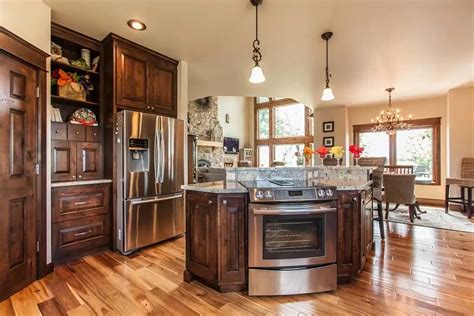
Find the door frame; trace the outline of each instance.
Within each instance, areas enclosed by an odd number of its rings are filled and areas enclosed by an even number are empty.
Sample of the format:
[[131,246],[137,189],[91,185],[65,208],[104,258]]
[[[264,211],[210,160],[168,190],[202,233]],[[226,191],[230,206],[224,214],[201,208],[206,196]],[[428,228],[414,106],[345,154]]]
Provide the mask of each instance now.
[[49,55],[6,29],[0,26],[0,52],[5,54],[12,58],[36,68],[39,92],[39,96],[36,100],[37,114],[37,126],[38,130],[36,144],[37,163],[40,167],[40,173],[37,178],[35,190],[36,222],[36,239],[39,244],[39,249],[37,252],[37,279],[41,278],[53,271],[53,263],[47,263],[47,218],[46,195],[47,181],[46,177],[47,131],[47,113],[46,100],[47,96],[46,75],[48,71],[46,61]]

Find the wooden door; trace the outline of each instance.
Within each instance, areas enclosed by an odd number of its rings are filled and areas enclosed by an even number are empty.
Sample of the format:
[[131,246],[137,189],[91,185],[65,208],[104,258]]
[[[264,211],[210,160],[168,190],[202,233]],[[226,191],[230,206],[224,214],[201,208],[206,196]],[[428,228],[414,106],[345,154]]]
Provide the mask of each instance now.
[[60,140],[53,140],[51,143],[51,181],[69,181],[76,180],[76,161],[77,157],[76,150],[76,143],[68,141]]
[[246,284],[246,277],[245,234],[245,220],[246,194],[239,195],[234,194],[230,195],[219,195],[219,213],[220,225],[219,248],[220,253],[219,260],[219,277],[221,288],[227,285]]
[[26,285],[36,278],[37,261],[36,256],[36,224],[35,194],[36,184],[35,165],[37,161],[37,102],[36,91],[39,79],[37,70],[12,58],[0,52],[0,184],[2,197],[0,203],[0,301]]
[[139,110],[145,110],[147,106],[147,55],[146,53],[122,43],[118,43],[116,47],[116,101],[118,106],[126,107]]
[[217,196],[213,194],[187,191],[186,232],[186,267],[189,272],[199,276],[210,283],[217,284]]
[[177,117],[177,66],[174,64],[157,57],[153,57],[148,64],[149,68],[149,104],[152,110],[158,114],[173,117]]
[[85,142],[77,142],[77,180],[85,180],[98,179],[103,178],[103,162],[102,145],[101,143]]

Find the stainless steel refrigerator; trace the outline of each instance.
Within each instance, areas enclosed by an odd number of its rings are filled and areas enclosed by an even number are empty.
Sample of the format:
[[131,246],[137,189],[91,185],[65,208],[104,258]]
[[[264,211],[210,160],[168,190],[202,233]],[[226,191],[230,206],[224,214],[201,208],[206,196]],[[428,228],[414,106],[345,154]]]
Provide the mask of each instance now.
[[176,119],[144,113],[128,111],[122,111],[117,114],[117,186],[117,248],[121,253],[128,254],[140,248],[183,234],[185,220],[183,194],[181,187],[184,181],[184,121]]

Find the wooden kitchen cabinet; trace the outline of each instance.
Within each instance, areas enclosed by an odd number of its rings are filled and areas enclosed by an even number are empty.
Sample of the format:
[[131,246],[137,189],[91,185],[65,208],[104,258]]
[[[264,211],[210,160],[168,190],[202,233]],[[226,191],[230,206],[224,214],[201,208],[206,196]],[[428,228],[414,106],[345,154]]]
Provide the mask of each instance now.
[[106,69],[110,70],[112,74],[106,83],[106,89],[108,94],[116,107],[126,109],[157,114],[172,117],[177,117],[177,61],[119,36],[111,33],[103,40],[106,57]]
[[51,165],[51,179],[53,182],[62,181],[86,180],[99,179],[103,178],[103,160],[102,143],[85,142],[79,142],[56,140],[52,140],[51,153],[52,160]]
[[373,216],[372,214],[371,189],[366,191],[338,191],[338,247],[337,254],[338,276],[338,283],[345,283],[350,282],[357,277],[364,267],[367,258],[372,248],[373,238],[372,220]]
[[186,270],[183,275],[186,282],[190,282],[195,279],[200,281],[222,292],[242,290],[246,288],[246,260],[245,245],[246,241],[245,232],[247,194],[218,194],[186,191]]
[[52,187],[52,253],[54,262],[59,263],[107,248],[110,244],[111,234],[110,215],[111,217],[110,184],[83,185],[77,186]]

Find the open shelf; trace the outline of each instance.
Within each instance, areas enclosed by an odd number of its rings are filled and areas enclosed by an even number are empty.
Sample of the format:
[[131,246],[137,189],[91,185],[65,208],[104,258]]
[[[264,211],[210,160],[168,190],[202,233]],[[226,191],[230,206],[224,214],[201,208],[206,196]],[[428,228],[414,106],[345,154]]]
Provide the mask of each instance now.
[[61,68],[66,71],[70,71],[72,72],[76,71],[84,74],[88,74],[92,76],[97,76],[101,75],[97,72],[85,69],[72,65],[59,62],[55,61],[51,61],[52,70],[54,70],[56,68]]
[[51,103],[54,105],[59,105],[63,104],[79,106],[80,107],[99,106],[99,103],[90,101],[84,101],[63,97],[58,96],[56,95],[51,95]]

